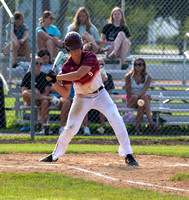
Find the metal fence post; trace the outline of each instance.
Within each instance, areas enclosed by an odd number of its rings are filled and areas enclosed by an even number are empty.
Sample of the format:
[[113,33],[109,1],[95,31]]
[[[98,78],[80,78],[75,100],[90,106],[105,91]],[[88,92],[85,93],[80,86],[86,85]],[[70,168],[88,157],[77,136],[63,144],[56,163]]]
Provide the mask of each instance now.
[[35,55],[36,49],[35,51],[36,41],[36,32],[35,34],[36,26],[36,0],[33,0],[33,14],[32,18],[33,16],[32,23],[33,23],[32,26],[33,27],[32,34],[32,57],[31,74],[31,92],[32,90],[31,99],[31,114],[30,118],[31,122],[30,124],[31,130],[30,128],[31,132],[30,135],[32,140],[34,140],[34,133],[35,129],[34,131],[35,126],[34,128],[35,122]]

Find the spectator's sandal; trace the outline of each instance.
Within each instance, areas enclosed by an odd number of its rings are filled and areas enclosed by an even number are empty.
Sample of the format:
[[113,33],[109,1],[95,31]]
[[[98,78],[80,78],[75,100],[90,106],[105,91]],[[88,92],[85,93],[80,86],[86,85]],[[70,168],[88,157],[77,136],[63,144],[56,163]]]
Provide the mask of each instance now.
[[111,54],[106,57],[111,60],[117,59],[116,58],[115,54]]
[[155,124],[150,124],[150,126],[149,127],[154,130],[161,130],[161,127],[157,125],[154,123]]
[[101,54],[106,52],[107,51],[109,50],[106,48],[99,48],[97,52],[97,54]]
[[143,135],[143,132],[140,131],[140,129],[135,129],[135,135]]

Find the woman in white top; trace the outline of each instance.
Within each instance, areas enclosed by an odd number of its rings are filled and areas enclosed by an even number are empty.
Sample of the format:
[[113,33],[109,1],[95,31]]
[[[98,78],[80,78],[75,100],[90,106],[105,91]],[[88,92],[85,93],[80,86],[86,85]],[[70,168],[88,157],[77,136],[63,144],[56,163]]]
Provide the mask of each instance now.
[[83,45],[85,46],[86,44],[91,43],[92,44],[91,51],[93,51],[96,53],[103,53],[109,49],[104,49],[99,46],[100,44],[100,38],[99,33],[96,27],[92,24],[89,13],[85,7],[80,7],[76,13],[72,24],[69,26],[68,27],[67,33],[74,31],[79,33],[83,41]]
[[[151,128],[156,130],[160,130],[160,127],[156,125],[153,121],[151,116],[150,105],[151,96],[146,94],[147,91],[150,85],[152,80],[151,76],[147,74],[146,68],[146,64],[143,58],[137,58],[134,62],[134,66],[132,70],[130,72],[125,75],[125,79],[126,85],[125,84],[127,96],[126,99],[127,103],[127,107],[131,108],[135,108],[138,107],[138,111],[136,119],[135,134],[135,135],[139,135],[143,133],[140,130],[141,122],[143,118],[144,112],[146,113]],[[141,107],[136,104],[139,99],[143,99],[145,103],[144,102],[144,106]]]

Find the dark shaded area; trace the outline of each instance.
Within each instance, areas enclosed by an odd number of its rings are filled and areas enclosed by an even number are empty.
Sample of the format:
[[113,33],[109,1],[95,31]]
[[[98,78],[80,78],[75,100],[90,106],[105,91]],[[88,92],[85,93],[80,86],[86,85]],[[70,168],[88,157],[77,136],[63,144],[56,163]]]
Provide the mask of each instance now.
[[[147,140],[131,140],[131,145],[189,145],[189,141],[188,140],[184,141],[165,141]],[[72,140],[70,144],[91,144],[108,145],[117,145],[119,144],[117,139],[88,139],[84,140]],[[4,139],[0,139],[0,144],[16,144],[33,143],[38,143],[47,144],[45,143],[52,144],[56,144],[57,140],[55,139],[33,140],[35,141],[29,139],[25,140],[18,139],[10,140]]]
[[4,100],[4,96],[3,83],[1,77],[0,80],[0,112],[1,110],[0,115],[0,128],[5,128],[6,126],[6,122],[5,109]]

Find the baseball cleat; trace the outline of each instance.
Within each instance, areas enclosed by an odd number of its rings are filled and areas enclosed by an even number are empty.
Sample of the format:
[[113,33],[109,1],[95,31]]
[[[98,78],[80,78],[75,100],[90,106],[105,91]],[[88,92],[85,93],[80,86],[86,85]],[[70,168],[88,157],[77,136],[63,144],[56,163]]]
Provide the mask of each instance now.
[[135,160],[131,154],[127,154],[127,156],[125,158],[125,163],[131,166],[139,166],[138,162]]
[[53,160],[52,154],[48,156],[41,159],[40,158],[40,162],[55,162],[59,159]]

